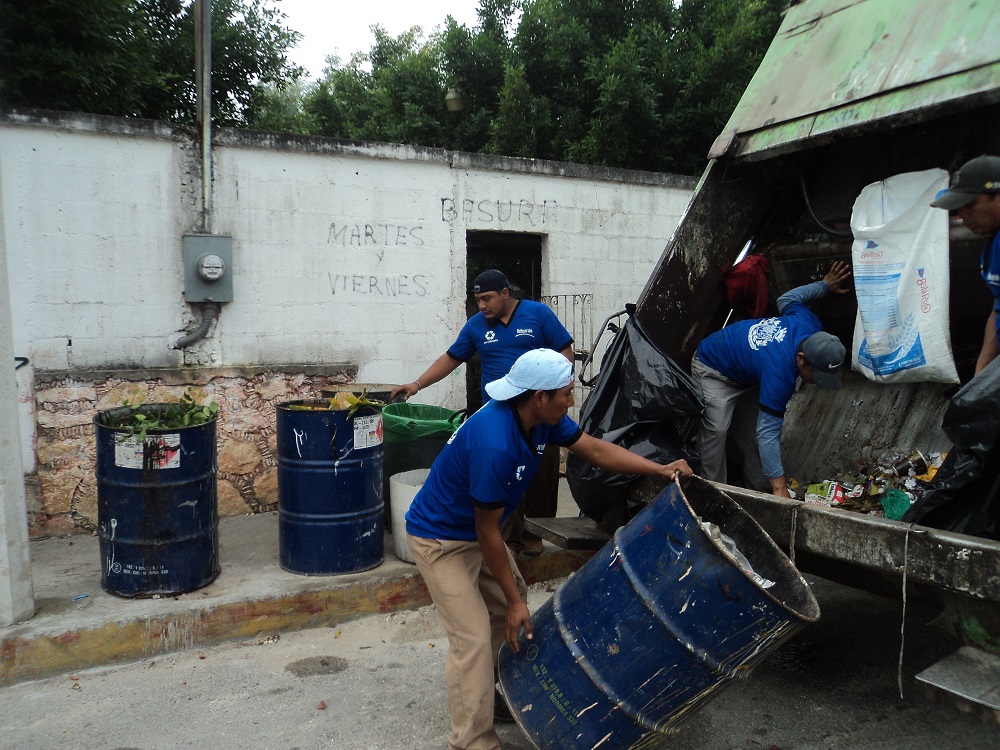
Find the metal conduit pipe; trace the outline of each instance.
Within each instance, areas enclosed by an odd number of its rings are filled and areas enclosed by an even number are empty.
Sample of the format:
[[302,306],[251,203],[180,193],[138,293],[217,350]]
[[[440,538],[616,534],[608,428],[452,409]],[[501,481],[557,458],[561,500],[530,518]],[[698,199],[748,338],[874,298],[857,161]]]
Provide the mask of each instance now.
[[212,304],[207,304],[202,306],[202,320],[198,327],[175,342],[170,347],[174,349],[183,349],[203,339],[207,334],[216,316],[216,307]]

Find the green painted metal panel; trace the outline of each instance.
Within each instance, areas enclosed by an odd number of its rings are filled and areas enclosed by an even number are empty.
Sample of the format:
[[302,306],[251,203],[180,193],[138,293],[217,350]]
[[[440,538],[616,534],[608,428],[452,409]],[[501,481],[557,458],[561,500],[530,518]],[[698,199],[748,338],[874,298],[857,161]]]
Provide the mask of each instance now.
[[730,156],[762,158],[798,148],[847,129],[904,117],[912,119],[927,109],[1000,100],[1000,0],[807,0],[791,7],[754,77],[710,153],[710,157]]

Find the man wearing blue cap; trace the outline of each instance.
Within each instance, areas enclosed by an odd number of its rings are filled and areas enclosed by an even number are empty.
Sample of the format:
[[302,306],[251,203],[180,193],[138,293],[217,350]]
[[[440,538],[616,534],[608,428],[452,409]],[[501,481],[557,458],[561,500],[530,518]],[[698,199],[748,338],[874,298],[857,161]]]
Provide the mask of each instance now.
[[[441,380],[478,352],[482,367],[481,385],[483,404],[490,400],[485,385],[506,375],[519,356],[528,351],[543,347],[559,352],[572,364],[573,358],[572,337],[551,309],[546,305],[530,300],[519,300],[511,295],[510,284],[505,274],[495,269],[488,269],[479,274],[474,281],[473,292],[479,312],[468,320],[449,349],[436,360],[414,382],[396,387],[391,391],[390,399],[402,394],[407,400],[420,390]],[[524,503],[511,518],[508,545],[529,556],[542,552],[542,540],[523,529],[524,517],[550,518],[555,516],[558,503],[559,450],[554,445],[545,456],[536,481],[526,489]]]
[[960,218],[965,226],[974,234],[989,237],[980,257],[981,275],[995,299],[987,320],[983,343],[975,368],[976,375],[1000,354],[1000,257],[1000,157],[983,155],[966,162],[953,177],[949,189],[938,195],[931,206],[945,209]]
[[755,489],[767,490],[766,481],[774,495],[790,497],[781,458],[780,437],[785,411],[799,377],[824,389],[839,389],[846,351],[839,339],[821,330],[821,321],[806,305],[830,292],[843,294],[848,291],[841,285],[851,273],[847,263],[837,261],[822,280],[793,289],[778,298],[777,304],[780,317],[739,321],[705,338],[698,347],[690,369],[701,385],[705,403],[697,444],[702,463],[701,476],[713,481],[727,482],[726,445],[730,433],[743,458],[745,476]]
[[537,349],[519,356],[508,374],[485,385],[491,400],[459,427],[435,462],[406,515],[407,541],[450,640],[445,670],[451,730],[448,750],[497,750],[500,746],[493,726],[495,718],[510,719],[509,710],[495,689],[496,656],[504,639],[517,653],[517,636],[522,627],[530,640],[532,635],[526,588],[512,555],[501,537],[500,526],[513,512],[549,444],[565,446],[591,464],[610,471],[671,479],[692,475],[683,459],[664,466],[585,434],[566,412],[574,404],[572,366],[565,357],[549,349]]

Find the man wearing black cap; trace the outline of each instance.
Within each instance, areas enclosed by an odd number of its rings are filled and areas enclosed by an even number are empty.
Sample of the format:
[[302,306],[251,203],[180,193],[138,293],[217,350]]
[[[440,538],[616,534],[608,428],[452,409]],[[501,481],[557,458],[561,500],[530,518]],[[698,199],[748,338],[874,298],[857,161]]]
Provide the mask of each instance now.
[[794,392],[797,378],[825,389],[839,388],[846,353],[844,345],[834,336],[822,331],[819,319],[806,305],[830,292],[844,294],[843,281],[851,274],[847,263],[837,261],[822,280],[793,289],[781,296],[776,303],[781,317],[739,321],[709,336],[700,343],[692,363],[691,371],[701,384],[706,405],[697,441],[702,464],[702,476],[712,481],[727,482],[726,445],[730,432],[743,457],[744,473],[754,489],[767,490],[763,477],[774,495],[790,497],[781,458],[780,435],[787,404]]
[[[572,337],[548,306],[531,300],[518,300],[511,295],[509,281],[503,272],[489,268],[476,277],[472,291],[480,311],[467,321],[453,344],[413,382],[396,387],[391,391],[390,399],[400,394],[408,399],[424,388],[440,381],[478,352],[482,366],[481,391],[484,405],[490,398],[485,385],[507,374],[519,356],[533,349],[546,348],[563,354],[572,365],[573,360]],[[513,518],[508,543],[518,552],[537,555],[542,549],[541,539],[523,530],[523,517],[555,517],[557,503],[559,452],[557,446],[552,446],[544,459],[536,480],[526,491],[524,502]]]
[[984,155],[973,159],[964,164],[953,177],[949,189],[937,196],[930,206],[946,209],[959,217],[972,234],[990,236],[982,252],[980,262],[982,276],[994,297],[994,303],[987,321],[982,348],[974,370],[977,374],[1000,354],[1000,247],[1000,157]]

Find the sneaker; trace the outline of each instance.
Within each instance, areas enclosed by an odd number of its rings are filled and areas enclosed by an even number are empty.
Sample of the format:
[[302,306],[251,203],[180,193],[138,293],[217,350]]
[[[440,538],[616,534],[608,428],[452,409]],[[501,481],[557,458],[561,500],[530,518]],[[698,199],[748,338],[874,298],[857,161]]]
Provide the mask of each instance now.
[[494,723],[510,723],[515,721],[513,716],[504,698],[500,692],[496,689],[495,693],[494,710]]

